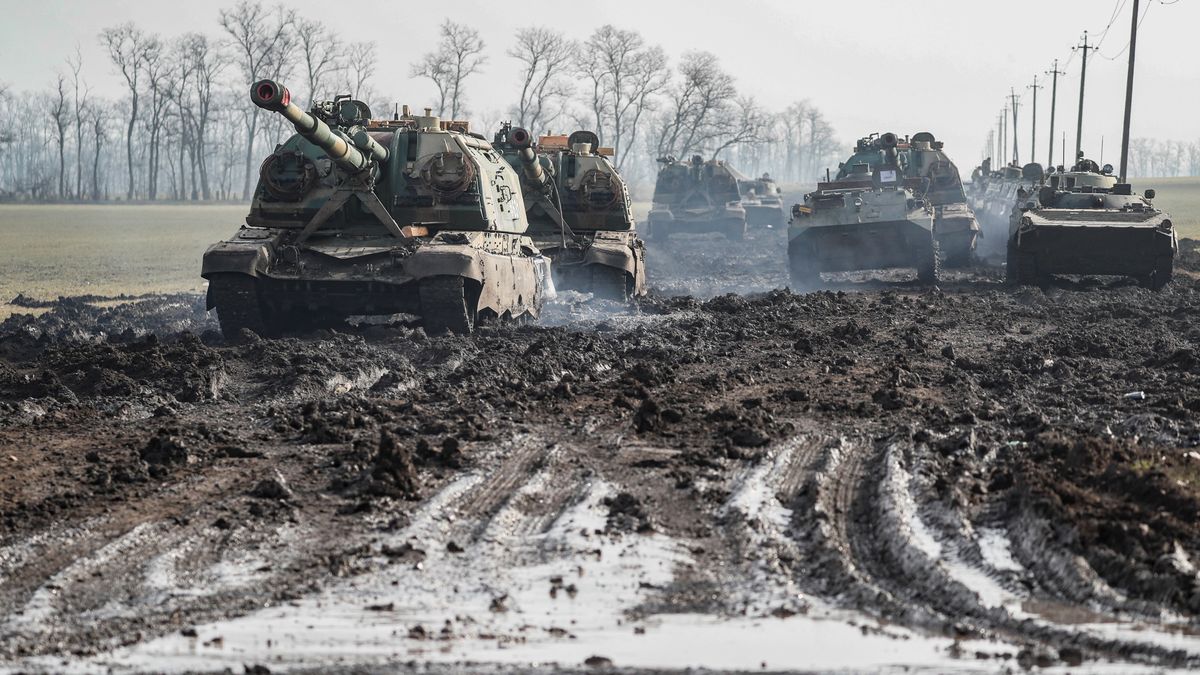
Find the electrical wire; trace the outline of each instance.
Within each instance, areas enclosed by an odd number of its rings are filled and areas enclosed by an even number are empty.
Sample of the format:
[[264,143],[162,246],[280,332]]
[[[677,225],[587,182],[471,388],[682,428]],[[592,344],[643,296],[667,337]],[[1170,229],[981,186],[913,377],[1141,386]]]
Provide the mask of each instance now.
[[1108,23],[1101,33],[1099,38],[1094,46],[1095,49],[1099,49],[1116,21],[1121,11],[1127,2],[1127,0],[1119,0],[1115,7]]
[[[1117,53],[1110,57],[1098,52],[1097,55],[1109,61],[1113,61],[1120,57],[1128,50],[1130,42],[1128,40],[1122,49]],[[1151,6],[1156,4],[1151,0],[1143,11],[1142,15],[1138,20],[1137,27],[1140,31],[1141,26],[1145,19]]]

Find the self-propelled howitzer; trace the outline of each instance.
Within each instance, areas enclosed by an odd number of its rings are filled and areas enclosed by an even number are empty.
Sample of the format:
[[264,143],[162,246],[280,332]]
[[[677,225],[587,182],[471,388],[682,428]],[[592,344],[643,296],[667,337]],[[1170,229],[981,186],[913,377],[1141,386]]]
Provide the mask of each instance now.
[[297,131],[263,162],[247,222],[232,239],[211,246],[204,256],[203,276],[209,280],[208,307],[216,310],[225,336],[235,339],[244,328],[263,335],[336,323],[355,315],[416,314],[429,332],[470,332],[478,319],[536,318],[549,287],[549,264],[527,234],[528,225],[518,177],[484,138],[470,132],[465,122],[445,122],[432,115],[412,116],[406,110],[387,120],[372,120],[368,106],[347,96],[314,104],[307,114],[292,102],[288,90],[266,79],[250,88],[253,104],[286,117]]
[[521,174],[531,235],[539,249],[551,259],[556,288],[592,293],[594,297],[622,301],[646,293],[645,248],[637,233],[626,185],[616,168],[608,159],[608,148],[599,148],[599,138],[591,131],[577,131],[568,136],[544,135],[535,143],[531,133],[505,123],[495,135],[493,144]]

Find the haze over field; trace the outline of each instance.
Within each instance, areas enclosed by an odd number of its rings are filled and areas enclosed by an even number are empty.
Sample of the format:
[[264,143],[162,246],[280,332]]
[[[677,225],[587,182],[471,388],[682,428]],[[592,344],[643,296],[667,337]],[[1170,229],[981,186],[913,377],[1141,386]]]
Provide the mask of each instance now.
[[[376,41],[379,50],[374,85],[389,99],[423,107],[436,99],[430,82],[410,77],[410,65],[436,46],[439,25],[445,18],[477,28],[486,44],[487,63],[471,83],[467,101],[475,119],[498,120],[517,97],[518,63],[506,54],[519,27],[543,25],[560,29],[573,39],[586,40],[592,28],[607,24],[640,31],[648,43],[662,46],[674,66],[689,49],[713,51],[741,89],[771,110],[780,110],[794,101],[807,98],[822,109],[843,145],[860,134],[891,129],[904,134],[928,128],[942,138],[961,166],[977,162],[1011,86],[1024,96],[1019,123],[1023,135],[1029,131],[1029,84],[1058,58],[1068,74],[1060,80],[1058,128],[1068,130],[1068,149],[1073,145],[1080,68],[1071,51],[1085,29],[1101,47],[1089,60],[1083,147],[1098,157],[1103,136],[1106,160],[1115,162],[1120,139],[1126,64],[1122,52],[1129,35],[1128,7],[1121,0],[1061,0],[1052,4],[1020,0],[1002,5],[943,0],[909,4],[875,0],[836,3],[757,0],[735,3],[638,2],[619,0],[589,5],[585,11],[547,0],[512,3],[467,2],[426,6],[430,9],[379,0],[367,0],[337,9],[317,0],[297,0],[288,4],[307,17],[321,19],[346,40]],[[96,94],[117,99],[124,86],[96,37],[100,28],[131,20],[146,30],[170,37],[190,30],[218,35],[217,10],[232,3],[170,3],[130,0],[118,4],[51,1],[21,4],[21,19],[0,24],[0,39],[9,47],[0,77],[17,91],[45,89],[78,44],[84,57],[83,75]],[[1200,138],[1200,71],[1186,54],[1200,19],[1200,2],[1148,3],[1139,41],[1133,137],[1187,140]],[[1039,160],[1044,161],[1050,90],[1039,91]]]

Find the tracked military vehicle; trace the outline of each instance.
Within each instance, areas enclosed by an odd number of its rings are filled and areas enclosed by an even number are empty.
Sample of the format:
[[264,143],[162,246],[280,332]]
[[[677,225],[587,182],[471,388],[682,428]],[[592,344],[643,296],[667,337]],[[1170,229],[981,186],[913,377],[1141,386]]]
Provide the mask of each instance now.
[[817,189],[805,195],[804,203],[795,205],[789,223],[789,266],[793,284],[800,289],[820,284],[822,272],[911,267],[916,268],[919,281],[936,284],[940,271],[939,249],[934,234],[934,209],[922,195],[929,179],[903,178],[896,134],[886,133],[860,140],[851,162],[843,164],[834,180],[817,184]]
[[768,172],[757,178],[750,178],[729,167],[737,179],[742,197],[741,203],[746,213],[747,225],[758,225],[770,227],[783,224],[785,220],[782,192]]
[[731,240],[743,240],[746,232],[746,211],[741,202],[742,198],[737,179],[722,160],[704,161],[700,155],[694,155],[689,162],[680,162],[670,155],[657,161],[662,165],[657,177],[651,210],[648,217],[651,236],[657,240],[666,240],[672,233],[689,233],[718,232]]
[[981,226],[967,198],[958,168],[943,151],[944,144],[928,132],[918,132],[900,146],[901,159],[905,161],[905,178],[917,177],[929,179],[923,195],[934,209],[934,232],[946,265],[950,267],[961,267],[971,263],[981,230]]
[[1009,281],[1020,284],[1042,283],[1051,274],[1117,275],[1135,277],[1143,286],[1159,291],[1171,281],[1174,257],[1178,249],[1175,231],[1169,216],[1153,206],[1154,190],[1146,190],[1143,196],[1135,195],[1130,184],[1118,182],[1109,164],[1100,169],[1095,162],[1080,157],[1070,172],[1050,173],[1036,191],[1019,191],[1018,198],[1022,201],[1012,214],[1008,242],[1007,276]]
[[418,315],[428,332],[470,333],[478,320],[536,319],[549,288],[549,264],[530,239],[519,180],[511,168],[483,137],[469,133],[466,123],[443,121],[434,116],[395,115],[391,120],[372,120],[368,106],[347,96],[315,104],[307,114],[292,102],[288,89],[267,79],[251,86],[252,104],[285,117],[297,132],[264,160],[248,217],[234,237],[211,246],[204,255],[202,275],[209,281],[207,301],[227,338],[236,338],[244,328],[267,336],[294,329],[336,323],[352,315]]
[[627,186],[607,156],[612,151],[600,147],[598,137],[591,131],[576,131],[569,136],[544,136],[535,144],[529,131],[504,124],[494,137],[493,144],[521,176],[530,234],[540,251],[551,259],[555,288],[590,292],[595,297],[621,301],[646,294],[645,244],[638,238]]
[[981,234],[987,253],[1003,253],[1002,243],[1008,240],[1010,218],[1014,209],[1018,207],[1018,193],[1034,191],[1045,177],[1045,170],[1040,163],[1030,163],[1020,167],[1011,165],[992,171],[989,160],[979,168],[973,181],[972,200],[973,206],[982,228]]

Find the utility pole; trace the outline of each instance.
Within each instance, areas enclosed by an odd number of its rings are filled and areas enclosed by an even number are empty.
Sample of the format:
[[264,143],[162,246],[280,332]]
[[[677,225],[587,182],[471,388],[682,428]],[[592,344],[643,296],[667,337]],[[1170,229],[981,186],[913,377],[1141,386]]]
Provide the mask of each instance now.
[[1051,112],[1049,134],[1049,166],[1054,166],[1053,157],[1053,145],[1056,107],[1057,83],[1057,76],[1066,74],[1058,69],[1058,59],[1055,59],[1053,69],[1046,74],[1052,75],[1052,97]]
[[1004,166],[1001,164],[1003,157],[1003,138],[1002,127],[1005,117],[1005,113],[1000,113],[997,118],[995,133],[995,151],[993,155],[993,166]]
[[1031,118],[1032,131],[1031,138],[1031,149],[1030,160],[1034,161],[1036,157],[1036,122],[1037,100],[1037,91],[1045,85],[1039,85],[1037,75],[1035,74],[1032,85],[1027,85],[1027,88],[1032,89],[1033,97],[1032,101]]
[[1012,160],[1015,165],[1019,163],[1019,138],[1017,122],[1018,122],[1018,110],[1019,106],[1018,99],[1014,88],[1010,87],[1010,96],[1012,103],[1012,116],[1013,120],[1012,137]]
[[[1007,152],[1007,142],[1008,134],[1007,130],[1008,108],[1007,100],[1002,112],[1002,137],[1001,146],[1002,150],[1001,159]],[[1008,161],[1004,161],[1004,166],[1008,165]]]
[[1130,138],[1131,110],[1133,92],[1135,65],[1136,43],[1138,24],[1138,12],[1139,0],[1133,0],[1131,27],[1131,36],[1129,44],[1129,54],[1125,103],[1119,179],[1122,183],[1127,182],[1128,151]]
[[1089,50],[1094,50],[1095,46],[1089,46],[1087,31],[1084,31],[1082,45],[1075,47],[1075,49],[1081,49],[1083,54],[1082,60],[1080,84],[1079,105],[1077,125],[1077,133],[1075,150],[1077,158],[1081,148],[1082,122],[1084,107],[1084,95],[1086,79],[1086,71],[1087,59]]

